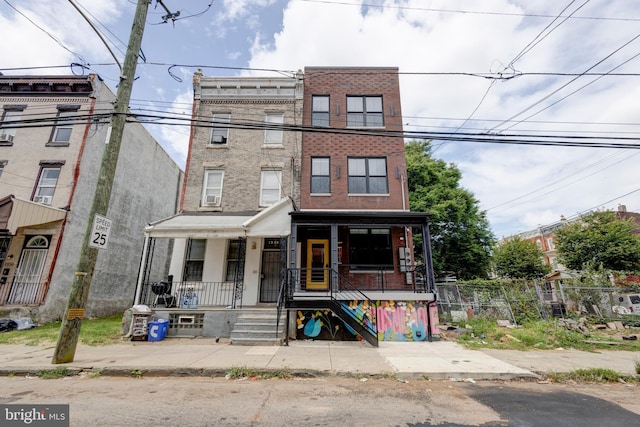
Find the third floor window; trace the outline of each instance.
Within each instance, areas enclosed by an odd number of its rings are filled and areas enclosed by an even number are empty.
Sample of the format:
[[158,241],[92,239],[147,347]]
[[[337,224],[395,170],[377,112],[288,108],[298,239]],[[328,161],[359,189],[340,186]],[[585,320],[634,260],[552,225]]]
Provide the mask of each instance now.
[[211,133],[210,142],[211,145],[226,145],[228,140],[229,132],[230,114],[224,113],[214,113],[213,116],[212,125],[213,125]]
[[329,108],[329,96],[312,96],[312,126],[328,127],[330,125]]
[[347,126],[352,127],[383,127],[384,125],[383,115],[382,96],[347,96]]

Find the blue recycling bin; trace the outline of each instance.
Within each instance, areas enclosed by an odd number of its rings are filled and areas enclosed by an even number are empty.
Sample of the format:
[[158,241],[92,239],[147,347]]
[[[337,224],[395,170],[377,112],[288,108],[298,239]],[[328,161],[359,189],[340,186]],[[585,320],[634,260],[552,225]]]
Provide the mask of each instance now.
[[148,337],[148,341],[160,341],[164,339],[167,334],[169,320],[165,319],[157,319],[159,320],[149,322]]

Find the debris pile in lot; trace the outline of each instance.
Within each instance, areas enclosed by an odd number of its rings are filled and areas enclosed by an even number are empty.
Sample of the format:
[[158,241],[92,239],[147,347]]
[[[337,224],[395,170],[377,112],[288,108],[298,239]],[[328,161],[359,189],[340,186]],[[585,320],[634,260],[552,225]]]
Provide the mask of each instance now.
[[571,331],[576,331],[582,333],[586,337],[590,337],[590,332],[588,327],[586,318],[582,317],[578,321],[571,319],[561,318],[563,319],[558,319],[557,324],[559,327],[563,327]]

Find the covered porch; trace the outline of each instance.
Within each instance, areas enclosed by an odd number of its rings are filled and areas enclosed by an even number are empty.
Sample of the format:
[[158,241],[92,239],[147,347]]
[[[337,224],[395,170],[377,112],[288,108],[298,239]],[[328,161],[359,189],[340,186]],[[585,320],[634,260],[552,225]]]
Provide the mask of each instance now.
[[[437,311],[427,214],[403,211],[297,211],[291,213],[291,231],[288,276],[281,298],[281,305],[296,312],[297,327],[303,331],[301,338],[318,336],[322,333],[334,335],[333,331],[321,329],[332,319],[325,319],[327,309],[344,321],[345,327],[374,345],[380,340],[430,340],[437,332]],[[318,316],[324,319],[318,322]]]

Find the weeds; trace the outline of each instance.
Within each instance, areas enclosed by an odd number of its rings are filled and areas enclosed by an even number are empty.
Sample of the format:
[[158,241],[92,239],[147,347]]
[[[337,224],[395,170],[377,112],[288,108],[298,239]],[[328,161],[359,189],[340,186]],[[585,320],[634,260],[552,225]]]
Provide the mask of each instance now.
[[636,374],[640,375],[640,360],[637,360],[635,363],[635,370]]
[[40,370],[36,375],[41,379],[58,379],[63,378],[69,375],[69,373],[66,367],[59,367],[49,370]]
[[145,372],[137,369],[132,369],[131,372],[131,377],[139,379],[142,379],[143,376]]
[[624,375],[610,369],[600,368],[592,368],[588,369],[580,369],[566,373],[550,373],[549,378],[554,382],[561,382],[572,381],[586,383],[612,383],[624,381],[625,382],[636,382],[639,380],[631,376]]

